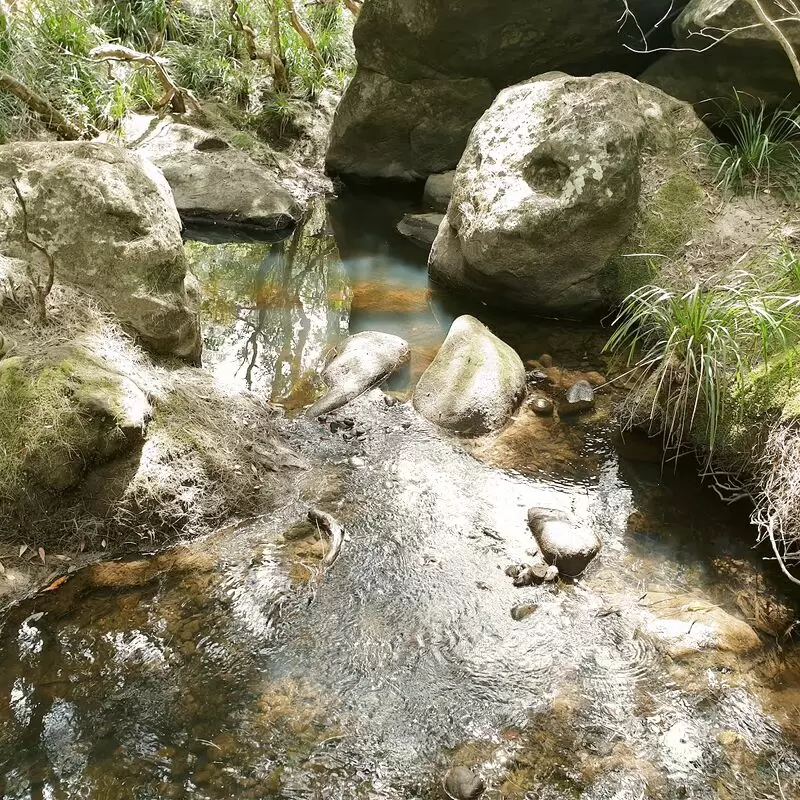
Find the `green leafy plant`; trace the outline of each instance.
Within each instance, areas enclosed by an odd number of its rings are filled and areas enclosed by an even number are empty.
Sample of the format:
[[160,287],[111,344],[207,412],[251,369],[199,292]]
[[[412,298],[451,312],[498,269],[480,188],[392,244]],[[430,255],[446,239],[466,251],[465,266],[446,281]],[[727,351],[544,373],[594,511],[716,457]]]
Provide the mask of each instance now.
[[762,100],[754,108],[745,104],[742,94],[736,92],[733,109],[720,122],[721,140],[711,145],[709,155],[712,164],[716,170],[715,180],[722,190],[730,194],[742,194],[776,190],[786,194],[797,194],[800,177],[800,106],[788,109],[768,110]]

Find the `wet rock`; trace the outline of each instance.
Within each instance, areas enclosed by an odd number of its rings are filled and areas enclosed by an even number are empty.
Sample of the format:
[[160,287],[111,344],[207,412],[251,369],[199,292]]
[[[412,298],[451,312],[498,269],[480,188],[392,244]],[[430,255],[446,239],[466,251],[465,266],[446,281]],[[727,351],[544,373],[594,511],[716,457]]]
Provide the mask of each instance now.
[[440,225],[444,217],[442,213],[426,213],[422,214],[405,214],[402,220],[398,223],[397,228],[399,233],[419,244],[429,247],[435,239]]
[[184,219],[191,222],[219,222],[277,230],[292,227],[302,216],[302,208],[274,177],[242,151],[232,147],[222,139],[201,129],[178,123],[160,121],[137,143],[136,150],[144,155],[161,169],[172,190],[178,210]]
[[538,608],[538,604],[528,603],[521,604],[518,604],[512,607],[511,612],[511,617],[516,621],[521,621],[525,619],[535,612]]
[[420,378],[413,395],[413,407],[424,417],[442,427],[464,435],[479,436],[502,427],[518,407],[525,394],[525,373],[523,365],[517,353],[475,318],[465,314],[454,321],[446,339],[432,363]]
[[539,416],[549,416],[553,414],[554,410],[554,405],[553,401],[545,397],[536,397],[529,404],[531,409]]
[[21,243],[22,212],[10,184],[15,179],[26,201],[30,239],[44,244],[55,262],[55,282],[80,288],[112,312],[146,344],[154,350],[196,361],[201,349],[196,282],[187,272],[179,218],[170,189],[161,173],[146,159],[121,147],[89,142],[29,142],[0,146],[0,254],[29,261],[42,276],[47,268],[44,257]]
[[446,210],[452,195],[453,181],[456,172],[452,170],[447,172],[431,175],[427,178],[424,189],[423,202],[425,206],[444,214]]
[[638,604],[650,614],[639,630],[658,641],[665,651],[673,658],[683,658],[705,650],[715,650],[737,654],[744,654],[759,648],[761,644],[759,637],[750,625],[727,612],[700,594],[654,590],[647,592]]
[[554,362],[552,356],[546,353],[540,355],[539,362],[543,368],[548,368],[552,367]]
[[674,198],[679,210],[660,222],[659,238],[666,228],[674,232],[679,248],[684,242],[682,231],[693,221],[684,219],[705,195],[687,165],[687,141],[712,137],[690,106],[626,76],[610,72],[579,78],[557,72],[550,72],[503,90],[474,127],[455,174],[452,200],[429,256],[429,273],[435,281],[502,303],[512,303],[549,316],[587,318],[614,305],[645,279],[634,259],[620,258],[621,254],[663,251],[646,248],[654,231],[640,220],[651,219],[654,196]]
[[576,523],[566,514],[557,510],[533,507],[528,512],[528,522],[543,556],[547,563],[556,566],[561,574],[570,577],[575,577],[583,573],[588,565],[599,552],[601,545],[599,538],[592,530]]
[[521,587],[533,585],[538,585],[544,582],[548,574],[548,566],[543,563],[535,563],[523,567],[513,579],[514,586]]
[[482,795],[485,790],[485,783],[483,778],[467,767],[459,766],[450,769],[445,776],[444,783],[444,787],[448,795],[456,800],[475,800]]
[[322,377],[329,391],[305,412],[311,417],[316,417],[339,408],[379,384],[395,371],[408,359],[410,352],[408,344],[402,338],[379,332],[368,331],[351,336],[337,349],[338,353],[322,372]]
[[544,581],[550,583],[554,582],[558,580],[560,575],[558,567],[554,564],[548,566],[547,570],[544,577]]
[[595,402],[595,394],[592,386],[587,380],[581,380],[570,387],[567,392],[564,402],[559,405],[559,415],[565,415],[576,414],[594,408]]

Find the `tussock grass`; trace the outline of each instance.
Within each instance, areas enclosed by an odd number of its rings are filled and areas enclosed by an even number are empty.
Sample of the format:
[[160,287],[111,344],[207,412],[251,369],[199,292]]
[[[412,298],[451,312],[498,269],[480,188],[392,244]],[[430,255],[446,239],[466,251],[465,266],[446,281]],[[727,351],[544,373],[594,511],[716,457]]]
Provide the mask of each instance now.
[[715,177],[718,187],[728,194],[756,194],[761,191],[775,191],[795,198],[800,190],[800,107],[768,110],[763,101],[753,107],[744,104],[741,93],[736,92],[733,108],[723,118],[719,125],[721,140],[709,146],[709,158],[716,171]]

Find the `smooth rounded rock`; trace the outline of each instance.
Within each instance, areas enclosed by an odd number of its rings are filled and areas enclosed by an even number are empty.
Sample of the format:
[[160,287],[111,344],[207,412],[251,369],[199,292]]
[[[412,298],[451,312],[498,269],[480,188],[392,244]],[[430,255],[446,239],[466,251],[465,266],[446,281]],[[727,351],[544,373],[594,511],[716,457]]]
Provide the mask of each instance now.
[[536,397],[530,403],[530,407],[538,416],[549,416],[553,414],[554,410],[554,405],[553,401],[545,397]]
[[601,545],[599,538],[591,529],[575,523],[567,514],[558,510],[534,507],[528,510],[528,524],[547,563],[556,566],[561,574],[570,577],[580,576],[599,552]]
[[559,413],[563,415],[568,414],[575,414],[592,409],[595,405],[595,393],[591,384],[587,380],[582,380],[577,382],[568,389],[565,400],[559,407]]
[[444,428],[464,435],[479,436],[498,429],[506,424],[524,397],[526,382],[524,366],[517,353],[474,317],[464,315],[454,321],[446,339],[433,361],[421,377],[414,392],[413,407],[428,420]]
[[523,604],[518,604],[512,607],[511,612],[511,617],[516,621],[521,621],[525,619],[535,612],[538,608],[538,605],[533,603],[521,603]]
[[337,349],[338,353],[322,372],[322,377],[329,391],[307,410],[307,416],[316,417],[339,408],[382,382],[408,360],[410,353],[408,343],[399,337],[381,332],[367,331],[348,337]]
[[459,766],[449,769],[444,780],[444,787],[449,796],[457,800],[475,800],[482,795],[485,789],[485,783],[483,778],[467,767]]

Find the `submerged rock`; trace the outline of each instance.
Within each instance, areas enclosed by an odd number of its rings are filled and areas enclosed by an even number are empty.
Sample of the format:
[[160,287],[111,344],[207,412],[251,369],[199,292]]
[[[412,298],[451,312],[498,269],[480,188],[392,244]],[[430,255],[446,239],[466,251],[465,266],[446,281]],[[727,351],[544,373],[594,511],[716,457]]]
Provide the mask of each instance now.
[[399,368],[409,358],[410,350],[407,342],[399,337],[384,333],[368,331],[349,336],[337,350],[337,354],[322,372],[322,378],[329,390],[307,410],[307,416],[316,417],[339,408],[380,383]]
[[425,206],[442,213],[446,212],[449,203],[452,195],[455,171],[451,170],[443,173],[435,174],[429,176],[426,181],[424,189],[423,202]]
[[445,777],[444,786],[446,791],[450,796],[456,800],[476,800],[482,795],[485,790],[485,783],[482,777],[478,775],[472,770],[463,766],[459,766],[449,769]]
[[[365,3],[353,32],[358,68],[336,111],[326,163],[328,173],[363,178],[417,179],[455,167],[472,128],[500,89],[550,68],[575,69],[580,75],[595,72],[599,64],[629,65],[632,72],[642,71],[641,58],[624,51],[625,33],[620,31],[621,3],[616,0],[596,0],[587,14],[586,3],[579,0],[539,0],[535,2],[472,0],[447,3],[437,0],[385,0]],[[645,31],[661,19],[668,4],[658,0],[629,0],[630,7]],[[642,44],[634,29],[632,43]]]
[[274,176],[252,160],[246,153],[231,146],[223,139],[199,128],[172,122],[160,122],[135,147],[161,169],[172,190],[178,210],[185,220],[191,222],[217,222],[276,230],[292,227],[301,217],[302,209],[287,190],[278,183]]
[[657,640],[672,658],[684,658],[700,651],[709,649],[739,654],[751,652],[761,646],[760,639],[752,627],[699,594],[651,590],[639,601],[639,605],[650,613],[641,628],[641,632]]
[[0,147],[0,253],[30,262],[42,276],[48,268],[44,256],[22,244],[21,235],[23,214],[10,183],[15,179],[27,206],[29,238],[45,247],[55,262],[55,283],[77,286],[110,310],[146,344],[156,351],[197,361],[201,350],[196,283],[187,273],[180,223],[171,192],[161,173],[147,160],[118,146],[85,142],[25,142]]
[[551,316],[590,317],[612,306],[649,277],[648,266],[635,258],[620,258],[625,253],[657,252],[672,256],[690,239],[691,226],[698,223],[696,209],[704,196],[688,162],[695,140],[711,136],[691,107],[627,76],[610,72],[580,79],[554,71],[504,90],[476,125],[456,171],[452,198],[429,258],[429,273],[435,281]]
[[444,217],[442,213],[426,213],[424,214],[406,214],[397,226],[398,232],[410,239],[427,247],[431,245],[435,239],[440,225]]
[[566,514],[557,510],[535,507],[528,510],[528,522],[543,556],[547,563],[556,566],[561,574],[571,577],[576,577],[583,573],[589,564],[599,552],[601,545],[599,538],[591,529],[577,524]]
[[564,401],[559,405],[559,413],[563,415],[576,414],[594,408],[595,404],[595,393],[591,384],[585,380],[581,380],[571,386],[568,390]]
[[535,397],[530,403],[531,408],[538,416],[549,416],[553,414],[554,410],[554,405],[553,401],[545,397]]
[[442,427],[464,435],[476,436],[488,433],[505,425],[525,395],[525,371],[521,360],[516,352],[474,317],[464,315],[454,321],[446,339],[433,361],[420,378],[413,395],[413,405],[422,416]]
[[511,617],[516,621],[521,621],[525,619],[535,612],[538,608],[538,605],[533,603],[524,603],[522,604],[517,604],[511,608]]

